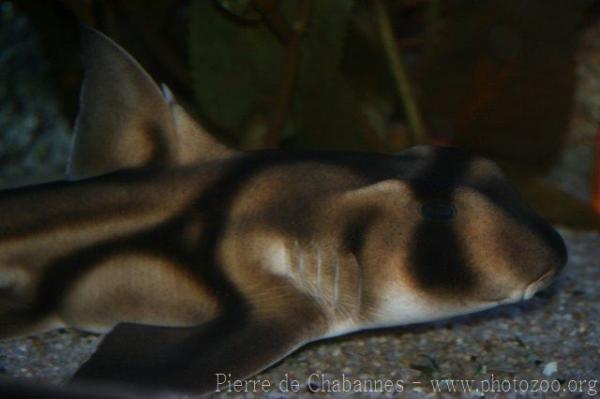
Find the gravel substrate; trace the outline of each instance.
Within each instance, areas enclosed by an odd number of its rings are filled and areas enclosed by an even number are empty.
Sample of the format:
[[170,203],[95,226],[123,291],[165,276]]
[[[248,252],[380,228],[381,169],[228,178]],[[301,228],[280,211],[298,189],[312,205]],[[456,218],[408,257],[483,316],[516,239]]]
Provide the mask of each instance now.
[[[600,377],[600,333],[598,326],[600,315],[600,291],[596,288],[600,277],[600,236],[595,233],[580,233],[562,230],[570,251],[570,261],[557,283],[526,302],[496,309],[475,315],[431,324],[368,332],[314,343],[302,349],[254,379],[269,381],[271,387],[267,389],[269,397],[284,397],[292,395],[281,391],[280,383],[288,378],[290,389],[292,379],[299,382],[298,392],[293,395],[334,397],[350,395],[356,390],[360,390],[359,396],[379,397],[382,393],[369,390],[380,390],[388,379],[396,385],[384,394],[418,398],[455,396],[480,397],[478,393],[465,393],[461,382],[454,382],[457,393],[449,394],[445,379],[460,379],[497,381],[490,385],[476,383],[475,387],[511,391],[498,397],[585,397],[598,395],[596,382]],[[63,383],[91,353],[99,342],[99,336],[68,330],[61,330],[26,339],[0,341],[0,369],[3,374],[52,383]],[[543,380],[539,388],[558,391],[545,394],[532,392],[536,380]],[[433,394],[431,379],[438,379],[444,394]],[[241,397],[262,396],[262,388],[255,393],[237,394]],[[514,392],[516,381],[518,389],[529,385],[529,392]],[[336,382],[343,384],[344,378],[349,382],[336,388]]]

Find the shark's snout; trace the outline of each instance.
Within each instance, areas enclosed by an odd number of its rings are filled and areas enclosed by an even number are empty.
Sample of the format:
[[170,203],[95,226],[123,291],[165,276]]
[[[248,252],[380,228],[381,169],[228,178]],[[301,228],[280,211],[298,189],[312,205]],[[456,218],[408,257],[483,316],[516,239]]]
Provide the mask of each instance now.
[[551,226],[542,221],[543,225],[537,228],[544,243],[549,247],[550,251],[553,255],[553,264],[549,266],[558,273],[566,264],[568,257],[567,249],[564,241],[560,234]]
[[567,249],[563,239],[557,231],[549,225],[545,225],[538,229],[541,234],[543,245],[547,246],[547,251],[548,255],[545,268],[540,276],[528,284],[522,292],[521,300],[527,300],[533,297],[536,293],[550,285],[559,272],[563,269],[566,264],[568,257]]
[[538,269],[538,275],[533,277],[523,291],[521,299],[527,300],[534,296],[537,292],[549,286],[556,276],[566,265],[568,258],[568,253],[566,245],[562,237],[553,226],[549,224],[533,213],[529,219],[529,228],[534,232],[537,237],[537,244],[532,244],[532,248],[537,248],[534,252],[540,254],[533,258],[532,271]]

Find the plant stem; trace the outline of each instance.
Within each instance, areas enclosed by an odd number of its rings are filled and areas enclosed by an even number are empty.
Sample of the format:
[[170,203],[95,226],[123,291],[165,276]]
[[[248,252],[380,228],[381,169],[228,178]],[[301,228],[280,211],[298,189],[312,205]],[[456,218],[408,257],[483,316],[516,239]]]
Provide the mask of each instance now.
[[395,81],[398,94],[402,101],[412,136],[411,141],[413,145],[427,143],[428,139],[425,132],[421,116],[413,93],[412,88],[402,61],[400,52],[396,44],[389,16],[382,0],[373,0],[373,5],[375,9],[376,13],[381,40]]
[[[292,100],[294,89],[298,74],[301,55],[301,47],[302,37],[305,32],[310,16],[312,5],[312,0],[301,0],[298,4],[292,23],[288,23],[283,17],[277,3],[270,10],[272,18],[276,16],[280,21],[284,21],[280,25],[285,26],[286,36],[285,42],[286,50],[277,92],[274,97],[273,107],[267,132],[264,139],[263,144],[266,148],[274,148],[278,147],[281,141],[281,134],[285,125],[286,119]],[[270,2],[264,0],[258,4],[265,4]]]

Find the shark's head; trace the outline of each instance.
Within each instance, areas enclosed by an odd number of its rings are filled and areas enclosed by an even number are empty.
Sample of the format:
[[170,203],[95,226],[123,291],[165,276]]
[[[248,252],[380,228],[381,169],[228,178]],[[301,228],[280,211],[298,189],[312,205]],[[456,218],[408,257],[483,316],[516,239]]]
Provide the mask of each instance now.
[[408,159],[412,166],[409,174],[397,179],[383,181],[368,189],[368,199],[362,206],[377,207],[380,218],[373,218],[372,226],[368,227],[359,258],[369,270],[385,269],[378,282],[380,294],[375,295],[373,310],[378,324],[393,324],[428,320],[460,314],[527,299],[549,284],[566,262],[567,252],[561,236],[546,222],[528,207],[506,180],[498,166],[483,158],[469,156],[457,149],[423,146],[413,148],[399,155],[398,161],[402,166]]

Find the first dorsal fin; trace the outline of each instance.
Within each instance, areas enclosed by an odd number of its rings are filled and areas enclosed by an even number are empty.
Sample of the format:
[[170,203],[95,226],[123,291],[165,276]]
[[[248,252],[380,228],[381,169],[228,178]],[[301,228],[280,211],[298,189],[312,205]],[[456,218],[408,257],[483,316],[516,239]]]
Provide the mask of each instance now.
[[228,155],[232,151],[219,143],[195,123],[169,92],[166,97],[145,70],[122,48],[98,31],[84,27],[82,34],[83,60],[85,71],[85,80],[82,88],[80,110],[76,124],[71,152],[66,174],[68,179],[76,179],[99,175],[121,169],[147,166],[165,167],[190,163]]

